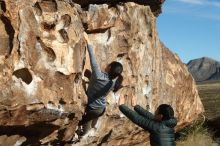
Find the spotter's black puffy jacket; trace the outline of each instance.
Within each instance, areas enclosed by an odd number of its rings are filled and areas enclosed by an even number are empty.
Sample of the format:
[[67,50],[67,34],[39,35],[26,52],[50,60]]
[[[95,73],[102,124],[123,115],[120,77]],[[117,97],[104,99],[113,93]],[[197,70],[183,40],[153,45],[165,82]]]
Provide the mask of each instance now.
[[121,112],[133,122],[144,129],[150,132],[150,142],[151,146],[175,146],[175,134],[174,127],[176,126],[177,122],[177,121],[175,118],[159,122],[154,120],[154,115],[141,107],[142,106],[137,105],[134,107],[134,111],[130,109],[126,106],[124,105],[120,105],[119,108]]

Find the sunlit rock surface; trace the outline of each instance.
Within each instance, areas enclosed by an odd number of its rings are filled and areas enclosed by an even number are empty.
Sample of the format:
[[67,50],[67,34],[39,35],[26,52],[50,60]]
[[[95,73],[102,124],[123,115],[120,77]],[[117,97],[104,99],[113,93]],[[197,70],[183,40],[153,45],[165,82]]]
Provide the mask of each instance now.
[[[154,112],[157,106],[163,103],[171,104],[175,110],[176,116],[178,119],[178,129],[194,120],[203,110],[203,108],[194,82],[186,67],[177,56],[172,53],[160,42],[156,28],[156,18],[152,12],[153,10],[147,4],[143,5],[131,2],[121,3],[113,5],[107,4],[90,4],[85,9],[73,1],[43,0],[7,0],[1,2],[2,13],[0,23],[0,114],[0,144],[7,146],[18,144],[31,145],[118,145],[122,146],[135,145],[149,145],[148,134],[127,120],[118,110],[118,101],[120,97],[125,97],[124,102],[128,105],[140,104],[144,107],[148,107],[151,112]],[[90,69],[90,65],[85,41],[83,37],[83,32],[87,32],[93,45],[97,60],[103,71],[109,62],[116,60],[122,63],[124,67],[123,77],[124,76],[123,88],[116,93],[110,93],[107,98],[108,104],[105,114],[98,121],[95,127],[79,142],[73,143],[72,139],[76,136],[75,131],[84,111],[87,100],[85,90],[88,80],[84,75],[85,69]]]

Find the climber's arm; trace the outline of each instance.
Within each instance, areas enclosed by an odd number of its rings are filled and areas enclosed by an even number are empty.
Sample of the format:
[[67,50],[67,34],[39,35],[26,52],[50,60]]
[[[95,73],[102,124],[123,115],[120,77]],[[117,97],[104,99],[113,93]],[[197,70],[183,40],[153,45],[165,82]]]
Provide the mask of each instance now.
[[102,76],[102,73],[98,64],[97,63],[93,49],[93,47],[90,42],[88,38],[88,36],[85,32],[84,34],[84,38],[86,39],[87,43],[87,47],[90,59],[91,69],[92,69],[92,73],[96,78],[100,78],[98,77]]

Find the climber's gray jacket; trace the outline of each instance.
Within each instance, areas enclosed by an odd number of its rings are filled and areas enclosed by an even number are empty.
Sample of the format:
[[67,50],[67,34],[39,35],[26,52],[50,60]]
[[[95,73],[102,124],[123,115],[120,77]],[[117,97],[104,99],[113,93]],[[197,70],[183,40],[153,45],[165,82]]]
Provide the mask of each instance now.
[[108,74],[104,72],[101,71],[99,65],[97,64],[95,56],[93,51],[93,47],[90,45],[87,46],[90,58],[91,70],[92,68],[92,74],[90,79],[89,84],[87,91],[88,101],[88,107],[92,109],[96,109],[105,108],[106,106],[106,100],[105,96],[107,95],[109,91],[113,90],[113,89],[115,85],[116,79],[112,80],[110,80]]
[[134,111],[130,109],[126,106],[124,105],[120,105],[119,108],[121,112],[125,115],[133,122],[144,129],[150,132],[150,142],[151,146],[175,146],[175,134],[174,127],[176,126],[177,122],[177,121],[175,118],[159,122],[154,120],[154,115],[141,107],[142,106],[136,105],[134,108],[135,111]]

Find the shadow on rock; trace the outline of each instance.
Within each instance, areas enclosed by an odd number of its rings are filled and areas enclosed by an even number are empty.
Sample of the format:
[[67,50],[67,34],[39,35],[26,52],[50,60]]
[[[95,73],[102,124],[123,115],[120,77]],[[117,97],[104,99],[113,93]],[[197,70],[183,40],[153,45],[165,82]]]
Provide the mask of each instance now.
[[23,136],[27,138],[27,141],[22,145],[26,145],[31,144],[33,146],[41,145],[40,144],[40,140],[45,137],[52,133],[54,131],[60,128],[60,127],[55,125],[42,123],[37,123],[39,124],[36,124],[28,126],[19,125],[11,126],[0,126],[0,135],[5,135],[9,136],[14,135],[19,135]]

